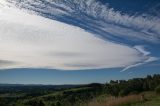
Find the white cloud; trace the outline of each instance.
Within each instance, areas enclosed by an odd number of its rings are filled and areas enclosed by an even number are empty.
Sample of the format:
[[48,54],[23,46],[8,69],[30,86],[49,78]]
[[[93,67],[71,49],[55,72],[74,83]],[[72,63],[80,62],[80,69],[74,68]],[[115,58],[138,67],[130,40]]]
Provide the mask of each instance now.
[[146,58],[143,59],[145,60],[138,63],[133,64],[126,67],[122,70],[120,71],[123,72],[128,70],[128,69],[136,67],[147,63],[159,60],[159,58],[150,56],[151,53],[145,50],[144,46],[135,46],[134,48],[141,53],[142,56]]
[[[86,31],[80,28],[63,23],[38,16],[34,14],[28,14],[26,10],[20,10],[3,1],[0,1],[0,64],[1,68],[50,68],[67,70],[86,69],[105,68],[109,68],[126,67],[121,71],[125,71],[130,68],[138,66],[149,62],[156,61],[157,58],[150,56],[150,52],[146,51],[143,46],[136,46],[133,48],[126,45],[116,43],[112,42],[107,39],[101,39],[97,37],[98,35],[93,34]],[[65,11],[58,8],[56,9],[49,7],[46,10],[44,9],[32,7],[28,2],[34,3],[34,5],[38,5],[43,7],[44,4],[39,1],[35,2],[32,0],[17,4],[20,5],[24,5],[28,8],[42,12],[51,12],[51,14],[62,15],[73,15],[72,12],[75,13],[75,8],[80,9],[77,11],[83,11],[89,15],[94,17],[98,19],[93,21],[93,20],[86,17],[79,17],[82,18],[86,18],[90,22],[91,26],[94,21],[94,26],[92,30],[98,31],[100,35],[104,32],[107,37],[111,34],[118,37],[127,38],[135,40],[144,40],[154,42],[158,42],[159,32],[159,24],[155,22],[159,22],[159,19],[156,18],[151,20],[151,21],[140,16],[136,17],[131,17],[127,15],[123,15],[119,12],[116,12],[112,9],[93,0],[83,1],[74,0],[73,3],[77,4],[78,3],[80,7],[70,8],[74,6],[70,2],[72,1],[54,1],[50,2],[58,7],[65,8]],[[126,27],[118,26],[120,25],[124,25]],[[148,30],[151,30],[155,32],[149,32]],[[61,4],[62,2],[67,4]],[[117,24],[112,24],[112,22],[115,23]],[[136,27],[137,29],[132,30]],[[15,1],[17,0],[10,0]]]
[[133,48],[129,47],[125,45],[118,44],[95,37],[93,34],[89,33],[82,29],[74,26],[69,25],[56,21],[47,19],[40,16],[32,15],[25,12],[12,7],[2,7],[0,10],[0,60],[4,60],[12,62],[16,64],[2,65],[0,68],[41,68],[46,68],[65,69],[63,70],[70,69],[70,70],[77,69],[81,69],[104,68],[108,68],[123,67],[137,63],[143,61],[145,58],[145,56],[141,55],[140,52]]
[[144,56],[146,56],[150,54],[150,52],[149,51],[145,51],[145,50],[144,46],[135,46],[134,48],[141,52]]
[[[92,31],[94,30],[98,30],[100,32],[100,36],[102,34],[101,30],[102,31],[106,32],[118,37],[127,39],[128,40],[143,40],[151,42],[158,43],[160,42],[160,21],[159,17],[146,14],[136,15],[131,15],[125,14],[120,11],[116,11],[112,8],[109,8],[107,4],[101,4],[103,3],[96,1],[98,0],[45,0],[44,3],[40,1],[30,0],[18,1],[20,0],[7,0],[12,2],[18,6],[18,7],[28,9],[38,13],[38,14],[45,15],[47,14],[48,17],[50,17],[54,18],[54,16],[59,16],[63,17],[65,15],[81,21],[85,21],[84,26],[87,26],[87,21],[85,20],[89,20],[88,24],[95,23],[100,23],[100,27],[95,25],[93,29],[89,26]],[[46,7],[44,6],[47,5]]]

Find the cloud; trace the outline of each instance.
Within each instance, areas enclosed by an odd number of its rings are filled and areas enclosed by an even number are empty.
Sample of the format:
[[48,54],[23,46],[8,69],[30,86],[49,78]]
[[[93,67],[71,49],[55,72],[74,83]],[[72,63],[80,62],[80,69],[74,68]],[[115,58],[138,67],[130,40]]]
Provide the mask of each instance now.
[[145,51],[145,50],[144,46],[135,46],[134,48],[141,52],[144,56],[146,56],[151,54],[149,51]]
[[149,57],[149,58],[142,62],[130,65],[126,67],[122,70],[119,72],[123,72],[135,67],[145,64],[151,62],[159,60],[159,58],[153,57]]
[[[76,53],[77,52],[73,53],[73,52],[65,52],[65,51],[64,52],[53,52],[53,53],[52,52],[49,52],[48,54],[46,53],[46,55],[49,55],[49,56],[57,56],[57,57],[68,57],[69,58],[71,57],[73,58],[74,57],[82,56],[83,54],[82,53]],[[85,55],[85,54],[84,54]]]
[[[45,17],[58,20],[66,23],[75,25],[94,33],[96,33],[101,37],[106,38],[110,40],[115,40],[122,43],[124,38],[125,39],[131,41],[133,41],[136,45],[136,41],[143,42],[145,41],[155,43],[159,43],[160,41],[160,21],[159,17],[150,15],[148,14],[135,15],[131,15],[125,14],[120,11],[116,11],[112,8],[109,8],[108,4],[103,4],[100,2],[96,0],[41,0],[37,1],[33,0],[26,0],[22,1],[16,0],[7,0],[14,4],[18,7],[23,9],[27,9]],[[114,36],[116,37],[111,37]]]
[[29,14],[23,11],[13,7],[6,7],[1,7],[0,14],[0,25],[1,23],[0,30],[0,59],[5,60],[16,61],[18,64],[12,66],[10,65],[2,67],[0,68],[50,68],[66,70],[86,69],[105,68],[110,68],[123,67],[137,63],[143,61],[145,57],[141,55],[139,51],[126,45],[116,43],[98,38],[97,35],[88,32],[78,27],[73,26],[60,22],[41,17],[33,14]]
[[147,18],[142,16],[130,16],[126,14],[122,14],[120,11],[116,11],[108,6],[94,0],[53,0],[40,0],[36,1],[32,0],[26,0],[22,1],[16,0],[6,0],[10,2],[0,1],[0,59],[5,60],[15,61],[18,63],[13,65],[8,64],[0,68],[50,68],[66,70],[92,69],[103,68],[109,68],[126,67],[121,71],[125,71],[130,68],[138,66],[150,62],[155,61],[159,58],[152,56],[150,52],[145,50],[144,46],[138,46],[132,47],[130,43],[123,42],[129,40],[128,42],[133,41],[134,45],[139,45],[138,40],[142,45],[146,41],[152,43],[159,43],[160,34],[159,29],[160,25],[158,24],[160,21],[157,17],[149,16]]
[[5,66],[12,65],[16,64],[16,62],[7,60],[0,60],[0,65],[1,67]]
[[150,56],[151,53],[147,51],[146,52],[144,46],[135,46],[134,48],[141,53],[142,56],[146,58],[143,59],[145,60],[138,63],[130,65],[126,67],[122,70],[120,71],[123,72],[129,70],[131,68],[133,68],[147,63],[159,60],[159,58]]

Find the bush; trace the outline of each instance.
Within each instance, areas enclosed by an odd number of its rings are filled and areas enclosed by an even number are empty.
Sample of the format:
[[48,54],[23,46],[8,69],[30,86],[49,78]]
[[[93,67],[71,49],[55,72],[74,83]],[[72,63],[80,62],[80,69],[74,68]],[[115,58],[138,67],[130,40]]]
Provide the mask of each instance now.
[[129,93],[125,90],[122,90],[119,92],[119,96],[125,96]]
[[32,100],[25,104],[28,106],[28,105],[31,106],[45,106],[44,102],[43,101],[38,99],[33,99],[35,100]]
[[155,88],[155,92],[158,94],[160,94],[160,85]]

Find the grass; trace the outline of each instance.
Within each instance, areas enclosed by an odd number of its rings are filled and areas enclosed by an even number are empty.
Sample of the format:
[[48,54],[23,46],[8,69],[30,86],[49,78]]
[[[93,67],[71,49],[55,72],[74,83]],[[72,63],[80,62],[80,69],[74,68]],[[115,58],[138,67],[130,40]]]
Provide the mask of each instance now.
[[149,100],[145,102],[139,103],[137,103],[131,106],[160,106],[160,94],[159,96],[152,98]]
[[141,96],[139,95],[129,95],[131,96],[119,97],[115,98],[117,97],[108,97],[105,102],[103,102],[93,101],[89,103],[89,106],[126,106],[124,105],[128,106],[126,105],[136,103],[141,101]]
[[[157,95],[153,92],[146,92],[139,94],[135,95],[131,95],[123,97],[114,97],[110,96],[109,98],[109,96],[105,98],[105,101],[103,98],[103,101],[100,101],[97,99],[90,102],[89,102],[88,106],[160,106],[160,95]],[[145,96],[142,96],[143,95]]]

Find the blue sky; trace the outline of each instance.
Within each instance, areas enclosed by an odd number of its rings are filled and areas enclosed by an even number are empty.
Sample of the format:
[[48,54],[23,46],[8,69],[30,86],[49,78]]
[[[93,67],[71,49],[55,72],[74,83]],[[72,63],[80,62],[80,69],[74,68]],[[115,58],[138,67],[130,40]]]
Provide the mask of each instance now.
[[0,83],[43,84],[79,84],[97,82],[104,83],[112,79],[127,79],[135,77],[143,77],[147,75],[160,73],[160,29],[160,4],[159,0],[122,0],[120,1],[114,0],[57,0],[53,1],[49,0],[41,0],[37,1],[31,0],[22,1],[16,0],[2,0],[0,3],[0,59]]
[[140,77],[146,77],[147,75],[160,74],[160,70],[159,72],[160,67],[159,63],[153,63],[149,65],[146,65],[135,68],[129,70],[124,72],[120,72],[121,69],[103,69],[87,70],[65,71],[61,71],[53,69],[16,69],[4,70],[0,72],[0,83],[20,84],[58,84],[56,85],[63,84],[86,84],[95,82],[102,83],[109,82],[107,81],[114,80],[124,79],[126,80],[131,78]]

